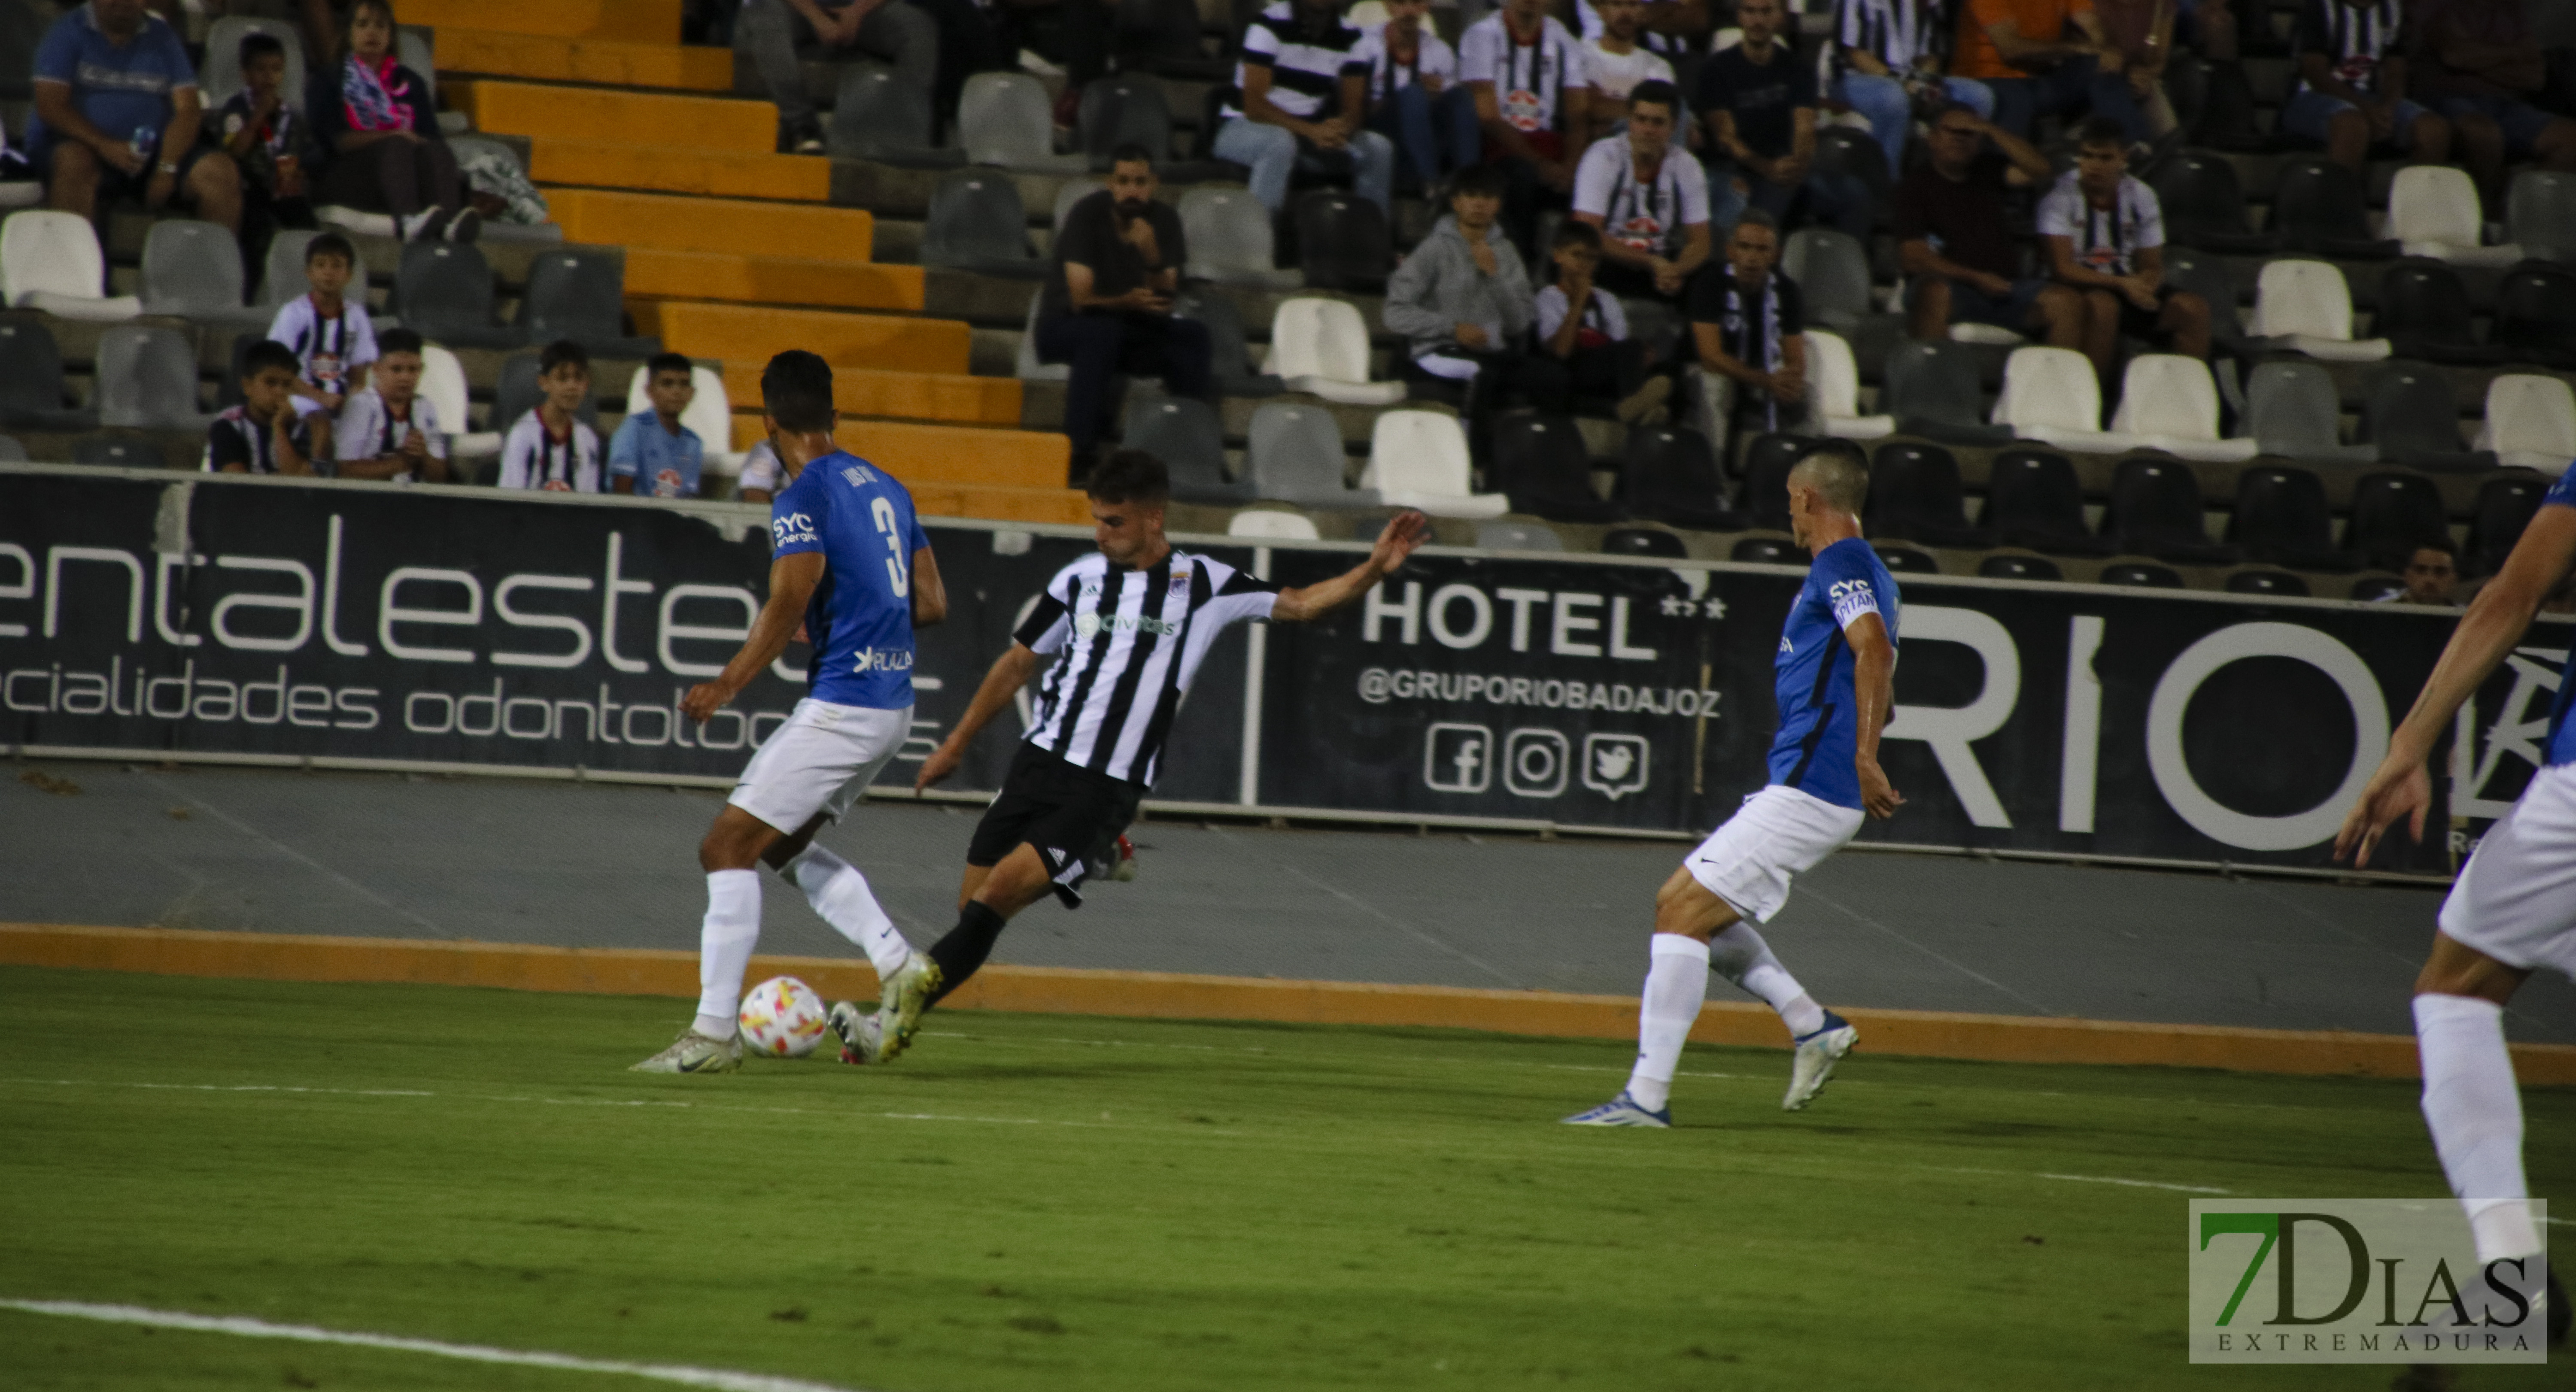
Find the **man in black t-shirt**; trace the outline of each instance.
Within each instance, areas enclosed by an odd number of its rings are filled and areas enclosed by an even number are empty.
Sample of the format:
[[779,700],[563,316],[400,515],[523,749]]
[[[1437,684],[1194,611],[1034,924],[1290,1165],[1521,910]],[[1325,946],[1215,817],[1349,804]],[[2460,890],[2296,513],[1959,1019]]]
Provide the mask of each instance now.
[[1732,430],[1773,431],[1796,422],[1804,413],[1806,368],[1802,297],[1796,283],[1777,269],[1780,237],[1776,220],[1759,208],[1744,211],[1728,239],[1725,266],[1710,266],[1695,278],[1690,290],[1688,312],[1700,364],[1711,379],[1733,384]]
[[1040,362],[1070,364],[1064,422],[1078,473],[1086,470],[1113,403],[1111,385],[1116,374],[1161,377],[1170,396],[1207,399],[1211,386],[1211,341],[1203,323],[1172,317],[1173,298],[1187,251],[1177,210],[1154,199],[1157,182],[1148,150],[1130,143],[1115,149],[1109,187],[1074,204],[1053,244],[1053,266],[1042,290],[1035,349]]
[[1908,278],[1909,332],[1918,339],[1942,340],[1958,322],[1978,322],[2045,338],[2053,347],[2081,348],[2087,315],[2081,293],[2042,274],[2023,274],[2021,246],[2012,238],[2004,204],[2009,170],[2018,171],[2024,186],[2052,182],[2056,173],[2044,154],[1962,104],[1953,104],[1934,116],[1927,160],[1909,171],[1894,198],[1894,231],[1901,270]]
[[1782,0],[1739,0],[1736,16],[1745,36],[1740,44],[1711,55],[1700,70],[1696,104],[1706,122],[1710,151],[1711,206],[1722,210],[1735,205],[1722,184],[1739,176],[1745,185],[1744,201],[1787,226],[1794,205],[1802,201],[1813,218],[1867,241],[1874,215],[1869,186],[1854,175],[1816,173],[1813,168],[1819,100],[1814,73],[1779,36],[1787,18]]

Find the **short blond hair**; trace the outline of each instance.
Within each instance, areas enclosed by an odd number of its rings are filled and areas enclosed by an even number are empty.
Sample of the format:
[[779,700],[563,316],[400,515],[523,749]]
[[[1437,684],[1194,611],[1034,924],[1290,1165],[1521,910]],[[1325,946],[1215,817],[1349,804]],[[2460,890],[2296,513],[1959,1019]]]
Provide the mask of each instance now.
[[1819,449],[1803,457],[1788,474],[1787,484],[1813,488],[1828,506],[1857,518],[1866,506],[1870,481],[1868,469],[1847,452],[1837,449]]

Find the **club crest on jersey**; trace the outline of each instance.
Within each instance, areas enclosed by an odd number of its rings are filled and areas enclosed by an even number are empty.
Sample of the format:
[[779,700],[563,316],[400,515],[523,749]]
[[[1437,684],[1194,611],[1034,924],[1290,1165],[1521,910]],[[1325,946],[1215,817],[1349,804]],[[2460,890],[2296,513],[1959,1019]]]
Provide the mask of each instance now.
[[1191,578],[1191,569],[1186,566],[1178,566],[1173,570],[1168,587],[1170,593],[1176,595],[1185,593],[1189,589]]

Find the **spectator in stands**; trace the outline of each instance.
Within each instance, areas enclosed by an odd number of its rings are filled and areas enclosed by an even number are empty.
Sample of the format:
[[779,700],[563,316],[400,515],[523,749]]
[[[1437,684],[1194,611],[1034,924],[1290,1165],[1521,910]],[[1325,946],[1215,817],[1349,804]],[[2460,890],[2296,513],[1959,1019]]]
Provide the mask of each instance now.
[[558,340],[541,350],[539,380],[542,400],[510,427],[504,441],[499,486],[504,488],[592,493],[602,492],[600,443],[594,431],[577,415],[590,397],[590,367],[586,352],[575,340]]
[[[1711,55],[1701,69],[1697,105],[1708,128],[1712,181],[1742,177],[1748,203],[1770,215],[1776,225],[1787,225],[1799,204],[1815,217],[1866,242],[1874,215],[1869,187],[1855,176],[1821,174],[1813,170],[1818,99],[1814,66],[1802,61],[1780,37],[1786,18],[1783,0],[1740,0],[1735,15],[1744,35],[1741,44]],[[1726,204],[1712,188],[1712,203]]]
[[1365,34],[1358,55],[1368,63],[1366,110],[1369,129],[1395,142],[1413,179],[1424,189],[1435,188],[1448,172],[1477,161],[1480,141],[1473,96],[1459,80],[1456,52],[1423,22],[1429,0],[1389,0],[1387,23]]
[[1450,210],[1395,270],[1388,283],[1383,312],[1385,328],[1409,340],[1405,377],[1432,389],[1435,396],[1462,400],[1471,450],[1479,461],[1489,457],[1490,419],[1504,394],[1515,389],[1523,339],[1533,319],[1533,299],[1524,263],[1498,229],[1507,179],[1491,164],[1463,169],[1452,182]]
[[1579,41],[1548,12],[1548,0],[1506,0],[1501,9],[1466,29],[1460,39],[1460,73],[1473,93],[1484,141],[1484,157],[1505,171],[1505,223],[1526,253],[1535,237],[1535,217],[1542,190],[1570,195],[1579,151],[1569,143],[1589,127],[1588,69]]
[[1237,101],[1229,106],[1212,148],[1216,157],[1248,166],[1250,190],[1274,215],[1285,205],[1291,173],[1301,166],[1312,172],[1332,171],[1346,155],[1355,191],[1390,214],[1395,145],[1386,136],[1364,128],[1370,67],[1362,51],[1363,33],[1344,19],[1338,0],[1273,0],[1247,24],[1236,71]]
[[1204,324],[1172,315],[1180,268],[1188,258],[1183,226],[1175,208],[1156,199],[1158,181],[1150,153],[1142,145],[1128,144],[1116,148],[1108,185],[1072,205],[1052,246],[1053,265],[1043,288],[1035,341],[1040,362],[1070,364],[1064,419],[1077,473],[1086,472],[1115,405],[1113,383],[1118,373],[1161,377],[1172,396],[1206,399],[1212,391],[1212,344]]
[[33,117],[27,130],[28,161],[47,183],[50,207],[96,220],[99,204],[138,195],[148,211],[176,205],[238,234],[242,211],[240,174],[229,156],[201,144],[202,98],[180,35],[136,0],[92,0],[60,15],[37,48],[33,71]]
[[2175,31],[2181,16],[2173,0],[2094,0],[2095,11],[2108,45],[2121,54],[2121,74],[2142,117],[2147,138],[2161,141],[2178,126],[2178,118],[2161,85],[2166,66],[2174,50]]
[[2407,99],[2406,49],[2411,45],[2403,0],[2302,0],[2291,42],[2298,79],[2278,118],[2280,130],[2324,144],[2328,158],[2362,173],[2370,146],[2380,142],[2405,151],[2418,163],[2441,163],[2448,157],[2452,131],[2447,119]]
[[302,476],[327,473],[331,447],[330,417],[324,412],[303,410],[293,392],[297,369],[296,355],[283,344],[265,341],[251,347],[244,356],[242,383],[243,404],[225,409],[209,426],[202,467],[205,471]]
[[[1712,30],[1710,0],[1644,0],[1639,45],[1670,60],[1697,54],[1705,50]],[[1574,0],[1577,36],[1587,43],[1601,37],[1608,27],[1603,8],[1587,0]]]
[[666,498],[697,497],[703,468],[704,442],[680,420],[695,398],[694,365],[686,355],[668,351],[654,355],[647,363],[647,391],[652,411],[628,414],[613,433],[608,446],[610,491]]
[[310,291],[279,307],[267,336],[298,355],[299,371],[294,393],[336,414],[351,389],[364,384],[369,366],[378,359],[379,349],[361,286],[355,298],[346,294],[356,266],[354,250],[346,238],[337,232],[322,232],[306,248],[305,270]]
[[2003,199],[2011,183],[2034,184],[2053,178],[2050,162],[2027,142],[1958,104],[1935,117],[1926,161],[1908,172],[1895,195],[1894,225],[1901,271],[1909,277],[1910,332],[1918,339],[1946,339],[1949,325],[1974,321],[2043,337],[2053,346],[2080,348],[2087,318],[2082,296],[2070,287],[2022,273],[2022,256],[2012,237]]
[[225,153],[234,161],[243,178],[245,240],[264,248],[271,232],[278,227],[312,228],[316,225],[310,198],[309,173],[322,163],[322,152],[307,121],[288,101],[283,90],[287,71],[285,45],[271,33],[253,32],[241,39],[239,56],[244,88],[228,99],[218,115],[218,132]]
[[403,482],[449,482],[448,444],[433,402],[417,393],[424,369],[424,339],[414,330],[398,327],[386,330],[380,341],[381,354],[369,375],[369,385],[350,394],[334,430],[338,477]]
[[2433,607],[2456,607],[2459,578],[2456,559],[2456,548],[2446,539],[2429,539],[2416,545],[2402,573],[2405,588],[2392,598],[2403,604]]
[[837,59],[845,50],[884,60],[899,71],[927,80],[939,70],[939,30],[930,13],[899,0],[745,0],[731,36],[737,56],[751,61],[768,96],[779,112],[779,151],[806,154],[824,154],[823,130],[801,69],[801,51],[820,51],[820,56]]
[[2576,170],[2576,121],[2539,110],[2529,100],[2547,85],[2549,63],[2529,24],[2522,0],[2425,0],[2416,15],[2408,73],[2409,89],[2452,122],[2458,150],[2491,209],[2500,207],[2505,193],[2504,169],[2507,157],[2530,158],[2553,170]]
[[398,62],[393,52],[396,22],[390,0],[357,0],[349,29],[349,51],[336,70],[325,68],[312,83],[307,105],[331,159],[318,185],[322,202],[392,214],[398,239],[472,242],[480,231],[480,215],[469,202],[457,162],[441,134],[427,78]]
[[2173,352],[2206,360],[2210,348],[2212,307],[2193,292],[2163,288],[2163,232],[2159,199],[2146,183],[2128,174],[2125,134],[2111,121],[2094,117],[2081,129],[2076,168],[2060,177],[2038,206],[2037,229],[2052,278],[2082,295],[2086,320],[2082,349],[2107,379],[2121,335],[2166,340]]
[[1830,94],[1867,119],[1885,155],[1890,179],[1901,178],[1905,168],[1903,157],[1917,107],[1959,101],[1987,120],[1993,116],[1994,94],[1984,83],[1943,73],[1955,32],[1948,0],[1839,0],[1830,52],[1837,75]]
[[2109,41],[2090,0],[1968,0],[1961,17],[1953,73],[1986,83],[1995,97],[1993,124],[2027,141],[2039,116],[2089,113],[2116,120],[2132,143],[2145,143],[2150,136],[2123,70],[2126,58]]
[[736,499],[745,503],[765,504],[773,500],[781,485],[782,467],[771,442],[763,438],[746,455],[736,482]]
[[[1687,282],[1711,256],[1707,176],[1697,160],[1672,142],[1682,105],[1672,84],[1656,79],[1639,85],[1630,94],[1625,132],[1599,140],[1585,152],[1578,168],[1571,217],[1601,232],[1600,254],[1604,259],[1599,278],[1607,288],[1621,295],[1655,297],[1678,307]],[[1612,5],[1633,7],[1635,0],[1611,0]]]
[[1671,85],[1676,79],[1670,62],[1643,44],[1644,0],[1606,0],[1594,9],[1601,31],[1581,41],[1587,80],[1587,130],[1575,148],[1588,150],[1592,143],[1616,133],[1624,124],[1629,95],[1641,82],[1658,81]]
[[1731,385],[1730,431],[1774,431],[1796,423],[1804,414],[1806,362],[1802,298],[1795,282],[1777,270],[1780,234],[1776,219],[1757,207],[1744,212],[1731,233],[1724,272],[1698,277],[1693,286],[1689,315],[1700,364],[1712,378]]
[[1538,349],[1521,368],[1520,383],[1524,396],[1542,412],[1571,413],[1579,396],[1614,400],[1616,416],[1623,423],[1656,427],[1668,421],[1672,377],[1649,362],[1650,345],[1630,336],[1624,309],[1615,295],[1597,286],[1595,278],[1602,261],[1603,237],[1589,222],[1568,220],[1557,228],[1551,251],[1556,281],[1537,292],[1533,305]]

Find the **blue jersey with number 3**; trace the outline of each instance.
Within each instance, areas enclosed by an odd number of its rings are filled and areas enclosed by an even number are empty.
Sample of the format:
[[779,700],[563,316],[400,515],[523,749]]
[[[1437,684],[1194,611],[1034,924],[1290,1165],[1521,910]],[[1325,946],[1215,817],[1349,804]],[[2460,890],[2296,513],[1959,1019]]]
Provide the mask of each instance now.
[[804,627],[814,646],[808,677],[812,697],[832,704],[899,710],[915,703],[910,673],[916,656],[910,583],[913,556],[928,545],[907,489],[883,471],[842,451],[812,460],[773,501],[772,534],[774,556],[820,552],[827,570],[808,607]]
[[1787,616],[1775,665],[1775,694],[1780,724],[1768,758],[1771,782],[1798,788],[1827,802],[1850,808],[1862,807],[1855,760],[1858,728],[1854,678],[1857,664],[1843,631],[1867,612],[1879,614],[1891,645],[1897,641],[1899,601],[1895,582],[1867,542],[1855,537],[1836,542],[1817,553],[1801,591]]

